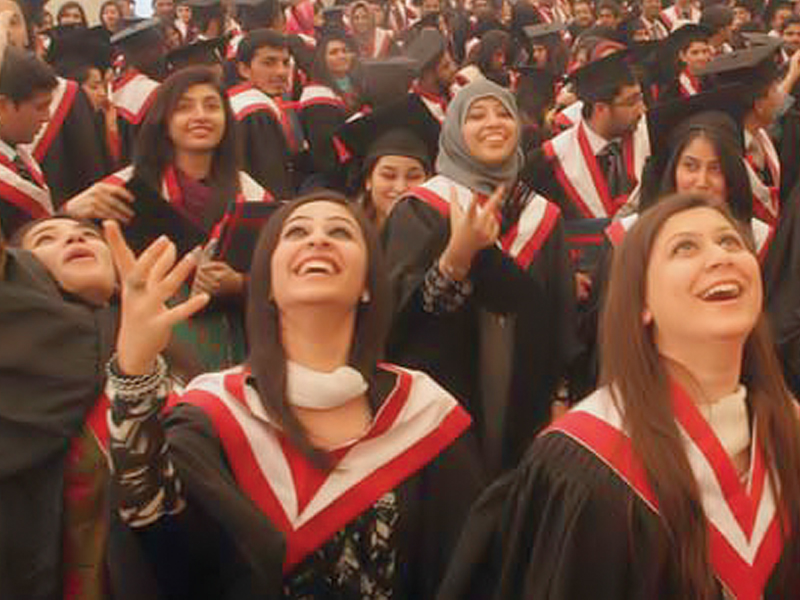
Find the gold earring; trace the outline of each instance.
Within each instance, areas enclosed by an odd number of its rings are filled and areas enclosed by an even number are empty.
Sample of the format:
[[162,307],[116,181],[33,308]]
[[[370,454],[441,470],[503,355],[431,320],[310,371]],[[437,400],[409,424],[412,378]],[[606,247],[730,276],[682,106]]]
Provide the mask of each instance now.
[[361,295],[360,300],[360,301],[365,304],[370,302],[371,297],[368,289],[364,289],[364,290]]

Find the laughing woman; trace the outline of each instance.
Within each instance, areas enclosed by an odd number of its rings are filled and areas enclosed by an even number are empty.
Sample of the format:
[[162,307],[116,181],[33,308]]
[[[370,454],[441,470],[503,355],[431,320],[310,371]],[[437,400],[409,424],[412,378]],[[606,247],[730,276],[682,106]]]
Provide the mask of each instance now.
[[724,598],[796,598],[800,583],[800,429],[798,407],[784,385],[762,310],[763,296],[758,261],[741,225],[723,208],[695,195],[667,198],[641,216],[616,252],[601,329],[602,385],[536,440],[518,471],[489,490],[474,509],[440,598],[555,599],[595,598],[720,600]]
[[[442,131],[435,176],[395,204],[383,228],[396,311],[389,348],[391,358],[436,374],[437,378],[463,401],[482,428],[485,457],[494,466],[512,467],[537,430],[548,420],[553,392],[574,350],[572,327],[575,300],[558,207],[536,195],[517,179],[522,159],[520,148],[520,123],[514,98],[508,91],[485,79],[464,87],[449,105]],[[497,429],[505,412],[505,427]]]
[[[209,68],[195,67],[178,71],[161,85],[137,139],[137,151],[132,165],[109,177],[106,182],[122,185],[134,178],[159,191],[176,210],[211,237],[220,222],[234,203],[272,201],[271,195],[239,168],[233,115],[216,76]],[[244,358],[244,345],[240,314],[245,284],[245,274],[238,272],[222,260],[212,259],[200,263],[195,276],[194,290],[208,292],[215,299],[210,308],[187,324],[182,324],[178,337],[196,346],[207,369],[213,369],[238,363]]]
[[111,419],[112,453],[121,517],[132,529],[148,554],[166,598],[339,598],[344,599],[433,598],[469,506],[480,488],[475,459],[465,433],[470,419],[453,397],[422,373],[377,362],[388,323],[388,292],[376,237],[362,212],[335,193],[321,192],[282,208],[272,217],[258,243],[251,272],[247,322],[251,350],[247,365],[197,378],[162,424],[159,414],[165,394],[163,362],[157,356],[169,337],[171,325],[202,307],[203,295],[168,309],[164,304],[192,268],[191,256],[171,270],[176,249],[164,240],[155,243],[136,261],[113,226],[108,227],[116,261],[123,275],[122,320],[115,361],[110,364],[113,409]]

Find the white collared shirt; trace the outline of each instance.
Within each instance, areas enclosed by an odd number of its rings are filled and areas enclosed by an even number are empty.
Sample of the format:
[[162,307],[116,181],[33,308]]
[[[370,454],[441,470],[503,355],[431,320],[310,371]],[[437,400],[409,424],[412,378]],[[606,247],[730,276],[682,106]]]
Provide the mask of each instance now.
[[584,121],[585,130],[588,142],[594,155],[596,156],[601,153],[612,140],[608,140],[593,130],[588,122]]
[[6,142],[0,138],[0,152],[10,160],[13,162],[15,159],[18,153],[15,148],[10,145]]

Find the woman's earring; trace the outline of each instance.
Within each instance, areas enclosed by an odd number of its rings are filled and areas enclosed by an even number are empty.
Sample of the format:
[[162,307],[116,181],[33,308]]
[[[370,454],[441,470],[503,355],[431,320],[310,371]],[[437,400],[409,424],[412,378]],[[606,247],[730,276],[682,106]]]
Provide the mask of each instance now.
[[369,303],[371,297],[368,289],[364,289],[364,290],[361,295],[360,300],[361,302],[365,304]]
[[644,325],[647,326],[651,325],[653,321],[653,316],[649,309],[644,309],[642,313],[642,320]]

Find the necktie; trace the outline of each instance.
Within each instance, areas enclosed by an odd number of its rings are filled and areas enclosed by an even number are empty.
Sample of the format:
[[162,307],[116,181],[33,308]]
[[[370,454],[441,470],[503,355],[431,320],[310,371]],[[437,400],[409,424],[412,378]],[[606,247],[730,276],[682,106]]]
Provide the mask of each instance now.
[[28,166],[19,154],[16,154],[12,161],[17,172],[22,178],[31,183],[39,187],[39,184],[34,177]]
[[608,143],[605,147],[598,155],[601,160],[601,166],[603,166],[609,191],[612,198],[616,198],[628,192],[629,183],[623,159],[621,145],[619,141],[614,140]]

